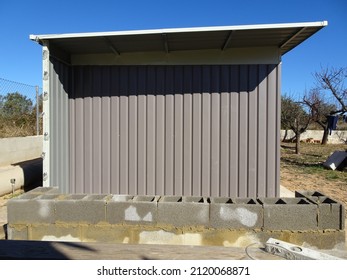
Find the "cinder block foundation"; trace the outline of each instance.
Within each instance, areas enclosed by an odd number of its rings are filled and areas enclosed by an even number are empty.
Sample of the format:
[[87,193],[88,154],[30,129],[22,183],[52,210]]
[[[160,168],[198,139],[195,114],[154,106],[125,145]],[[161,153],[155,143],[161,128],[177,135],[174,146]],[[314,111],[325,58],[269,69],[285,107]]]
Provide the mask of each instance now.
[[345,229],[345,212],[344,208],[342,204],[328,197],[321,193],[314,191],[298,191],[294,193],[296,197],[304,197],[313,203],[317,205],[318,209],[318,225],[319,229]]
[[263,212],[262,205],[255,199],[251,199],[247,198],[243,199],[239,198],[234,199],[230,198],[225,198],[221,197],[219,198],[211,198],[210,211],[210,217],[211,217],[209,225],[213,228],[222,228],[245,229],[261,229],[263,226]]
[[106,209],[106,221],[111,224],[129,224],[148,225],[152,225],[156,224],[157,220],[157,204],[159,197],[155,196],[136,196],[118,195],[114,195],[109,199],[105,205]]
[[249,198],[215,197],[148,196],[110,195],[60,194],[56,188],[38,188],[8,201],[8,238],[15,240],[49,240],[146,244],[208,245],[229,246],[245,246],[257,242],[264,242],[271,237],[301,245],[305,243],[323,249],[329,249],[345,242],[344,223],[344,209],[342,205],[321,193],[313,192],[297,192],[295,198]]
[[192,197],[170,196],[165,196],[160,198],[158,205],[158,224],[162,226],[186,227],[195,226],[207,226],[209,223],[209,205],[204,197]]
[[264,217],[264,230],[279,230],[283,229],[290,230],[318,230],[318,210],[317,205],[312,203],[308,200],[304,198],[263,198],[258,201],[263,205]]

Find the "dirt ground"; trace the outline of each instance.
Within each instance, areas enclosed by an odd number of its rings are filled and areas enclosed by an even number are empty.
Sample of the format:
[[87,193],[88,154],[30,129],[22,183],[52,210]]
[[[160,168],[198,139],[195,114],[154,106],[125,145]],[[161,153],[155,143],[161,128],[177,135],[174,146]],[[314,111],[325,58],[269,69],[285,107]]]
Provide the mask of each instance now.
[[281,185],[292,191],[301,190],[310,190],[317,191],[326,195],[333,199],[338,201],[344,204],[346,213],[347,215],[347,167],[340,171],[334,171],[325,169],[322,165],[333,151],[345,151],[347,148],[346,144],[333,145],[331,144],[323,146],[319,144],[313,144],[301,143],[302,152],[299,156],[294,153],[294,144],[284,143],[281,146]]

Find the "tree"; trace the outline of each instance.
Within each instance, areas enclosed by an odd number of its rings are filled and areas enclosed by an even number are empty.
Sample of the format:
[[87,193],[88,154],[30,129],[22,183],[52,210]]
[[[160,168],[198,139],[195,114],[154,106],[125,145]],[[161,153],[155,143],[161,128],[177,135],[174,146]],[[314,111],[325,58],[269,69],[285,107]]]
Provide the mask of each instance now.
[[326,67],[325,69],[322,68],[320,72],[316,72],[314,75],[317,84],[317,88],[311,91],[311,94],[304,99],[305,104],[309,106],[312,110],[314,116],[314,120],[324,128],[324,133],[322,141],[322,144],[326,144],[328,140],[328,116],[338,114],[342,115],[347,113],[347,89],[344,83],[347,77],[347,67],[333,68]]
[[344,84],[347,77],[347,67],[336,68],[332,68],[326,67],[328,68],[323,69],[319,72],[315,72],[315,77],[319,87],[332,97],[333,97],[337,110],[332,113],[336,114],[338,113],[340,114],[347,113],[347,89]]
[[312,121],[316,122],[324,131],[321,143],[323,145],[327,144],[329,132],[328,118],[331,113],[336,111],[336,105],[327,103],[321,89],[316,87],[312,89],[304,95],[303,99],[303,103],[308,106],[311,112],[312,116]]
[[290,129],[294,132],[296,141],[296,148],[295,150],[296,154],[300,154],[300,140],[301,134],[306,131],[312,119],[311,114],[306,112],[303,107],[302,102],[297,102],[291,97],[285,95],[281,97],[282,107],[281,119],[281,123],[282,127],[286,129]]
[[1,125],[8,127],[15,127],[19,129],[23,129],[24,127],[31,126],[33,122],[35,125],[35,114],[32,102],[29,98],[17,92],[14,93],[8,93],[7,95],[0,98],[0,109]]
[[31,100],[18,92],[14,92],[16,93],[9,93],[5,96],[1,98],[1,112],[2,116],[7,117],[16,117],[20,116],[24,114],[29,114],[31,113],[33,109],[33,105]]

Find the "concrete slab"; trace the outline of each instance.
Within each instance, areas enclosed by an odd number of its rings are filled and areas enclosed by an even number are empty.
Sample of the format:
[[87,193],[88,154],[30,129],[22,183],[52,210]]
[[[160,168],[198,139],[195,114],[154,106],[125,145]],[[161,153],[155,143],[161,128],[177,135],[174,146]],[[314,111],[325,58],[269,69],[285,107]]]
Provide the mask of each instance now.
[[284,187],[285,186],[280,185],[280,197],[295,197],[295,193]]

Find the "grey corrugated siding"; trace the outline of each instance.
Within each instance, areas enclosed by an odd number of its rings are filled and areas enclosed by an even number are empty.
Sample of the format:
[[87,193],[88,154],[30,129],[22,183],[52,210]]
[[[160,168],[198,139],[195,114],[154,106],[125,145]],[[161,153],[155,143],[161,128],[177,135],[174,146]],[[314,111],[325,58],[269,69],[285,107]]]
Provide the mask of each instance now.
[[[242,197],[255,196],[279,196],[279,165],[280,65],[213,65],[211,66],[73,66],[72,71],[73,75],[68,102],[69,152],[69,156],[56,152],[52,157],[54,183],[67,192],[80,193],[93,193],[179,195],[228,196]],[[52,116],[55,120],[61,118],[62,110],[55,110]],[[63,117],[60,130],[68,123]],[[61,102],[66,102],[66,95],[62,95]],[[59,143],[52,142],[52,147],[59,147]],[[62,175],[70,180],[61,179]]]
[[49,168],[50,186],[61,186],[65,189],[69,184],[69,166],[67,161],[69,158],[69,109],[68,105],[69,103],[69,88],[71,84],[71,72],[69,67],[61,63],[51,63],[49,71],[50,75],[49,92],[49,99],[48,97],[50,112],[49,120],[50,126],[49,124],[50,129],[48,135],[44,136],[44,141],[49,141],[49,150],[50,154],[49,159]]

